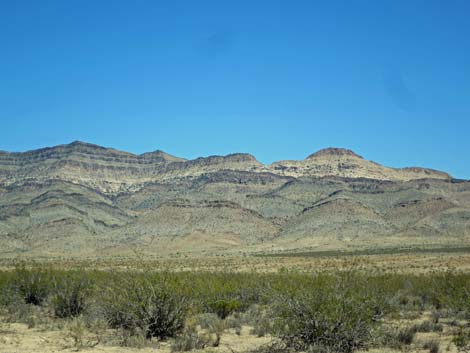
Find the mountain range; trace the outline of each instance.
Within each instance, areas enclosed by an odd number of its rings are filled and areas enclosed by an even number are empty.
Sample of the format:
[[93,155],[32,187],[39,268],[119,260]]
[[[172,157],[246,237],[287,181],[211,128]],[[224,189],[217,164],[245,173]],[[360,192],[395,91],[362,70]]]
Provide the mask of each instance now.
[[72,143],[25,152],[0,152],[0,257],[35,256],[89,257],[138,255],[147,256],[167,256],[177,254],[231,254],[301,250],[350,249],[384,246],[460,245],[470,243],[470,181],[456,179],[444,172],[420,167],[392,168],[367,160],[350,150],[339,148],[326,148],[310,155],[303,160],[286,160],[265,165],[249,154],[241,153],[188,160],[160,151],[136,154],[77,141]]

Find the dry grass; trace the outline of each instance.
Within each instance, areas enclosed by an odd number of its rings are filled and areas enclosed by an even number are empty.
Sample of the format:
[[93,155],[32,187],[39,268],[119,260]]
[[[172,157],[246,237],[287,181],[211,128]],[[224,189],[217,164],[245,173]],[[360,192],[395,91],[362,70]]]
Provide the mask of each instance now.
[[[406,273],[419,274],[439,271],[458,270],[466,272],[470,271],[470,253],[450,253],[444,252],[440,253],[381,254],[373,255],[317,257],[313,256],[307,257],[303,256],[269,257],[244,255],[236,256],[187,256],[183,255],[165,258],[140,257],[139,255],[126,257],[99,258],[85,259],[50,259],[36,260],[36,263],[46,263],[54,267],[68,269],[80,268],[85,269],[110,269],[114,270],[145,269],[149,268],[173,271],[220,271],[243,272],[272,273],[285,269],[309,272],[315,272],[334,271],[343,269],[348,270],[352,268],[361,269],[368,272],[399,273]],[[20,259],[2,259],[0,263],[0,270],[13,269]]]

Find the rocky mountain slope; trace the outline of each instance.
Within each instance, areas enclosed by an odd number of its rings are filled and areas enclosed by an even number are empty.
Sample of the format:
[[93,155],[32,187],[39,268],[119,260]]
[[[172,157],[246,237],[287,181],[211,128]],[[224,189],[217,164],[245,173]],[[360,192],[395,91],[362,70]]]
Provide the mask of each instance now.
[[179,252],[206,253],[229,253],[267,251],[368,247],[389,245],[458,244],[468,243],[470,239],[470,182],[453,179],[448,173],[422,168],[390,168],[364,159],[350,150],[330,148],[319,151],[300,161],[281,161],[265,166],[249,154],[236,154],[187,160],[159,151],[138,155],[80,142],[21,153],[0,152],[0,257],[11,257],[20,254],[35,256],[113,256],[139,253],[151,256],[167,255]]

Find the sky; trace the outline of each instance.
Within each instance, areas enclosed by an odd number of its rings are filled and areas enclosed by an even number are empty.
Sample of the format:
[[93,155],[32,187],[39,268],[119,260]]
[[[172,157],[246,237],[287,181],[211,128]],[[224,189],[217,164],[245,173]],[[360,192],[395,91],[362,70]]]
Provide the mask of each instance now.
[[456,178],[470,178],[470,0],[395,0],[261,1],[99,0],[17,0],[0,2],[0,150],[22,151],[79,140],[138,153],[160,150],[186,158],[247,151],[265,163],[286,159],[302,159],[319,149],[331,146],[349,148],[369,159],[392,167],[421,166],[448,171]]

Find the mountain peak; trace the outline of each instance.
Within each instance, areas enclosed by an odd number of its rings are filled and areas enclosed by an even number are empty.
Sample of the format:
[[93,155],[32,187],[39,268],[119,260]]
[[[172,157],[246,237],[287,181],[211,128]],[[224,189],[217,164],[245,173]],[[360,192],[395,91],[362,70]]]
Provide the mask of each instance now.
[[330,156],[336,157],[345,156],[350,156],[359,158],[363,159],[363,157],[357,154],[353,151],[349,149],[341,148],[330,147],[328,148],[322,149],[308,156],[306,159],[310,159],[314,158]]
[[[77,140],[74,141],[68,144],[64,145],[65,147],[78,148],[86,148],[99,149],[101,150],[106,149],[105,147],[94,144],[81,141]],[[60,144],[59,146],[56,147],[60,147]]]
[[186,161],[186,159],[174,156],[167,153],[161,150],[156,150],[152,152],[147,152],[140,155],[139,157],[144,159],[153,160],[164,160],[168,162],[181,162]]
[[92,144],[78,140],[74,140],[76,141],[72,141],[72,142],[68,144],[71,146],[76,146],[85,145],[89,146],[87,145],[92,145]]
[[225,158],[230,159],[237,159],[241,161],[245,161],[258,162],[256,158],[251,154],[247,153],[231,153],[233,154],[226,155]]

